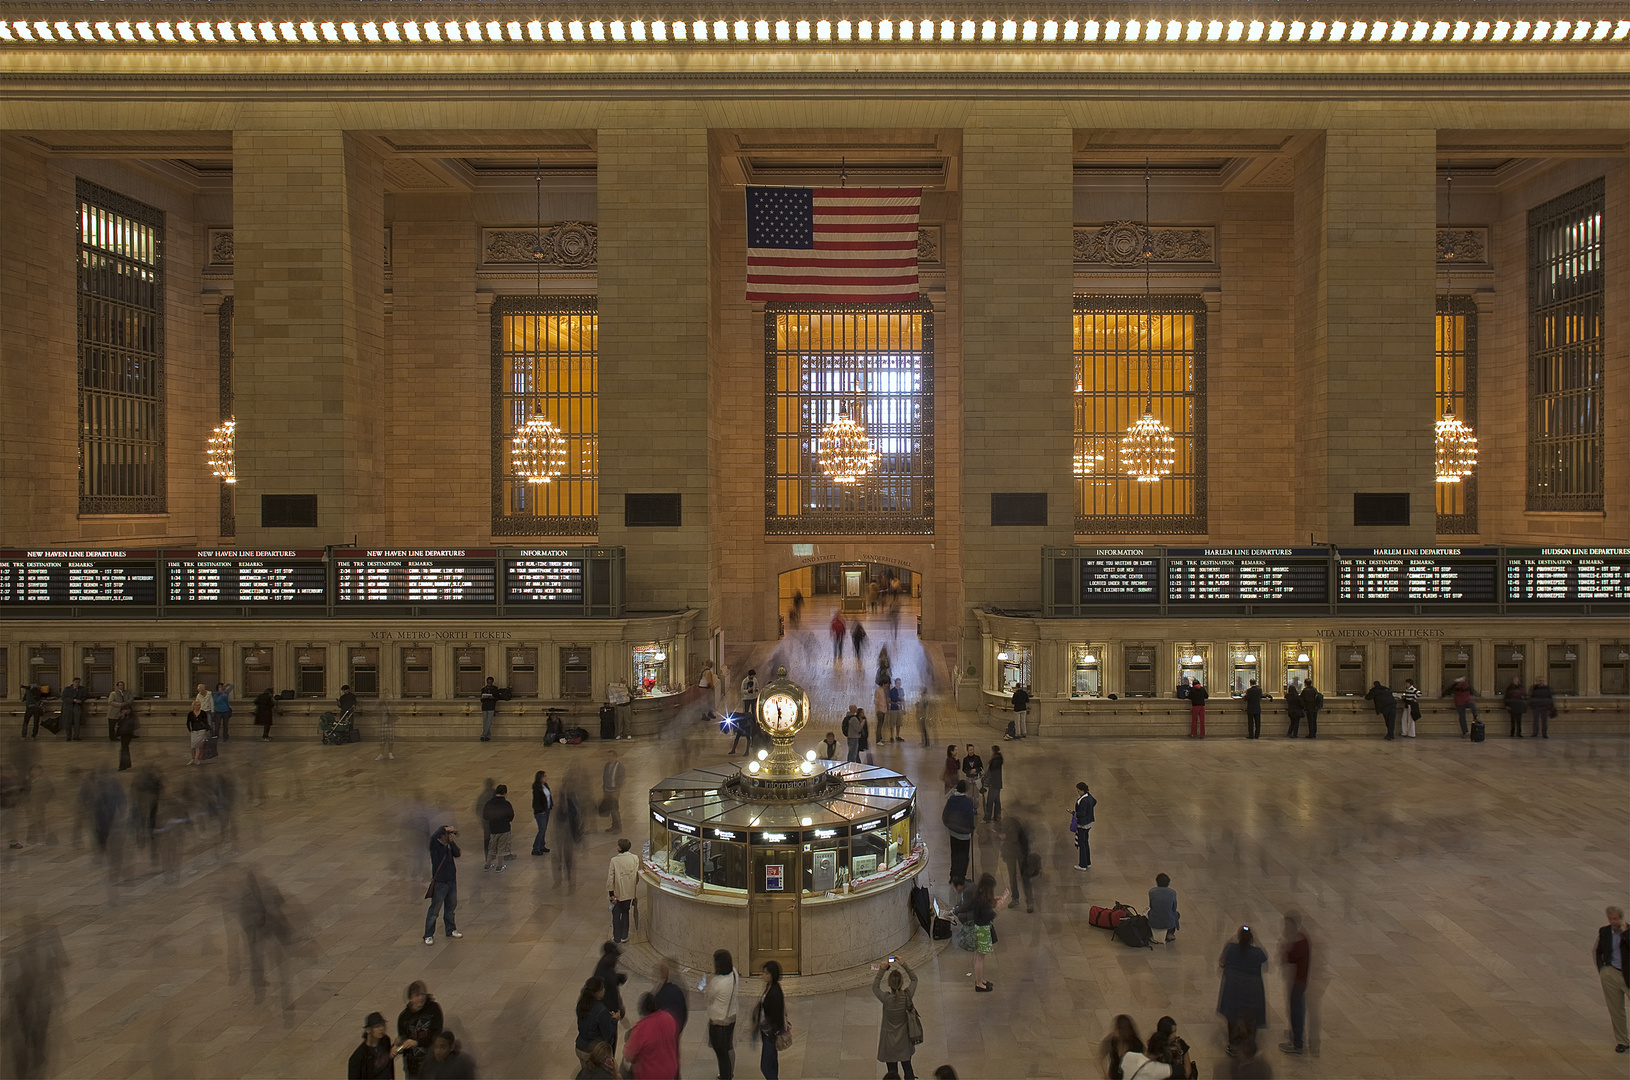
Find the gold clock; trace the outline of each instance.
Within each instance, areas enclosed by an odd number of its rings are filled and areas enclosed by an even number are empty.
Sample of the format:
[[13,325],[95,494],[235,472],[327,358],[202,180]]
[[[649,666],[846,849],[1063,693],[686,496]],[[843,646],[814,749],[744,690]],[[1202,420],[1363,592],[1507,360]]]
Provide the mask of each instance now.
[[782,734],[793,735],[803,724],[803,711],[798,700],[793,694],[783,691],[767,693],[760,700],[760,723],[765,730],[773,735]]

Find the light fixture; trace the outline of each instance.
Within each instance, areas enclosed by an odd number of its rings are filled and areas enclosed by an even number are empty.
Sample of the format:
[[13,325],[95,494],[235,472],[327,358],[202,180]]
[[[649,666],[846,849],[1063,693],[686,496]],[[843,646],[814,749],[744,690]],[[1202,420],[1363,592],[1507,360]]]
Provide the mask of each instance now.
[[1243,659],[1244,663],[1253,664],[1257,662],[1257,656],[1253,653],[1247,653]]
[[801,826],[807,827],[812,825],[812,818],[808,816],[801,817]]
[[[875,451],[863,423],[857,418],[851,417],[849,407],[845,406],[836,419],[825,426],[817,440],[816,450],[819,467],[833,482],[846,485],[854,484],[874,469],[879,457]],[[855,411],[859,413],[859,400],[854,403]]]
[[757,752],[757,759],[762,762],[768,758],[769,754],[767,750],[762,749]]
[[[1074,475],[1080,477],[1103,478],[1106,474],[1106,455],[1099,451],[1105,448],[1086,439],[1077,439],[1072,465]],[[1078,385],[1078,393],[1082,388]]]
[[[534,414],[511,438],[511,471],[520,479],[529,484],[547,484],[564,473],[566,462],[566,441],[562,433],[545,415],[540,401],[535,406]],[[535,230],[532,254],[536,269],[536,296],[541,301],[542,268],[545,256],[542,240],[543,225],[541,203],[542,175],[540,157],[537,161],[535,177]]]
[[[1435,450],[1436,482],[1441,483],[1459,483],[1475,469],[1478,446],[1474,431],[1455,416],[1451,398],[1435,426]],[[1446,278],[1446,293],[1452,298],[1452,273],[1456,250],[1452,208],[1452,162],[1446,177],[1446,209],[1448,245],[1443,257],[1447,265]]]
[[1082,655],[1081,660],[1084,663],[1089,664],[1093,664],[1097,662],[1096,657],[1089,651]]
[[[1154,416],[1152,410],[1152,347],[1146,342],[1144,346],[1144,413],[1121,438],[1121,462],[1126,472],[1139,482],[1156,482],[1169,475],[1176,461],[1175,441],[1169,429]],[[1150,276],[1153,252],[1149,222],[1150,178],[1149,162],[1146,157],[1145,176],[1145,218],[1142,256],[1145,264],[1145,306],[1143,325],[1146,334],[1153,319]]]
[[759,761],[754,760],[748,763],[748,770],[750,773],[757,774],[760,770],[761,766]]
[[1298,663],[1307,663],[1310,659],[1309,655],[1305,652],[1299,652],[1296,658]]
[[808,750],[805,756],[806,760],[812,762],[816,759],[817,755],[815,750]]
[[1192,664],[1199,664],[1203,663],[1203,657],[1196,653],[1189,658],[1189,662]]
[[813,773],[813,763],[809,761],[805,761],[799,764],[800,772],[807,775]]
[[228,485],[236,483],[235,461],[235,417],[229,417],[213,429],[207,441],[206,456],[212,474]]
[[997,659],[1000,661],[1006,661],[1009,657],[1007,651],[999,651],[997,654]]

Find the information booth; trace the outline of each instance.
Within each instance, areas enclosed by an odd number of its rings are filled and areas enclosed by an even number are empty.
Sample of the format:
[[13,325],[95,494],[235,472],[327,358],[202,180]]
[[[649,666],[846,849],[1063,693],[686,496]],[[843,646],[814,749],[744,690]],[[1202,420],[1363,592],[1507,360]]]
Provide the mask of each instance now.
[[657,950],[685,964],[707,969],[714,949],[726,946],[752,970],[775,958],[789,974],[813,974],[862,965],[899,948],[912,934],[905,894],[925,864],[917,827],[915,787],[907,777],[887,769],[855,763],[826,765],[810,750],[799,756],[791,744],[808,708],[801,690],[784,678],[784,670],[760,691],[760,723],[774,741],[774,750],[760,749],[745,769],[731,762],[707,766],[665,779],[650,790],[649,839],[641,864],[650,892],[650,935]]

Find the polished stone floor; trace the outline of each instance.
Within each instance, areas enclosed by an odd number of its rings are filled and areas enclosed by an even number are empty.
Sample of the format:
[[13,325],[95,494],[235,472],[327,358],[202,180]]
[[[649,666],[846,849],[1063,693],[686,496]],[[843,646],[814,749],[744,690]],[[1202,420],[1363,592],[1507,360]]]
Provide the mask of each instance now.
[[[1221,1074],[1216,962],[1222,944],[1244,921],[1264,930],[1272,953],[1285,909],[1305,912],[1316,949],[1320,1055],[1290,1058],[1274,1050],[1286,1022],[1277,962],[1270,967],[1268,1057],[1280,1077],[1630,1077],[1630,1055],[1616,1055],[1589,951],[1606,904],[1630,902],[1630,854],[1626,842],[1630,745],[1616,737],[1514,741],[1493,735],[1489,742],[1353,740],[1032,740],[1005,744],[1008,816],[1027,819],[1046,862],[1035,911],[1003,913],[990,995],[972,992],[968,954],[943,949],[921,972],[919,1074],[950,1062],[962,1077],[1102,1076],[1092,1054],[1115,1014],[1128,1011],[1147,1034],[1161,1014],[1174,1016],[1208,1076]],[[181,739],[139,739],[136,762],[156,764],[165,782],[155,848],[121,816],[103,853],[81,799],[116,755],[108,742],[7,744],[8,772],[30,750],[41,769],[32,797],[0,815],[7,847],[0,850],[8,995],[25,969],[51,1010],[47,1075],[78,1077],[339,1076],[369,1010],[395,1018],[408,982],[424,978],[487,1077],[564,1077],[574,1074],[572,1003],[609,929],[602,883],[614,840],[596,821],[575,855],[574,889],[556,858],[529,856],[530,827],[520,828],[510,870],[482,873],[472,807],[488,776],[509,784],[526,821],[525,791],[536,768],[589,794],[608,744],[546,748],[534,743],[399,742],[394,760],[377,761],[374,743],[340,748],[238,737],[207,767],[187,768]],[[796,1043],[781,1059],[786,1077],[874,1077],[878,1005],[865,988],[792,997]],[[936,708],[933,745],[886,744],[877,761],[921,778],[930,877],[943,896],[940,764],[947,741],[976,742],[987,755],[993,732]],[[423,831],[442,819],[464,828],[458,940],[422,945]],[[1176,944],[1134,952],[1086,923],[1089,904],[1143,903],[1157,871],[1172,875],[1184,923]],[[863,663],[834,668],[825,635],[753,650],[762,678],[774,654],[809,686],[821,711],[871,691],[877,634]],[[685,766],[721,757],[727,743],[701,722],[683,733],[617,744],[637,789]],[[288,930],[264,936],[265,987],[258,1002],[241,914],[253,872]],[[1076,780],[1086,779],[1100,800],[1091,873],[1075,873],[1066,826]],[[896,673],[920,686],[933,666],[903,630],[893,644]],[[684,1036],[684,1076],[714,1076],[699,1016]],[[986,826],[976,839],[975,864],[996,870],[998,833]],[[741,1043],[739,1075],[756,1076],[756,1052]],[[628,797],[626,834],[639,838],[637,798]]]

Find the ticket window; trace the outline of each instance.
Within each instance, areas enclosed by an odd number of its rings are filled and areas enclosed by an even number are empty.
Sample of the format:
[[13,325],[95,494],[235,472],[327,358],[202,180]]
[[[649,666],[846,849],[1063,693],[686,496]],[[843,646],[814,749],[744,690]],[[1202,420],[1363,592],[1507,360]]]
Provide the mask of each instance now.
[[455,682],[454,689],[455,697],[466,698],[479,697],[486,681],[484,650],[470,649],[460,649],[455,652]]
[[61,652],[60,648],[38,646],[29,649],[28,670],[26,677],[31,683],[47,687],[50,694],[60,693],[62,682]]
[[1177,646],[1176,654],[1178,674],[1177,686],[1187,686],[1197,683],[1209,689],[1210,681],[1208,670],[1209,646],[1196,645],[1191,643],[1184,643]]
[[95,698],[105,698],[113,689],[114,681],[114,650],[110,648],[95,647],[83,650],[82,663],[82,680],[89,696]]
[[634,646],[632,656],[633,665],[631,686],[637,695],[660,695],[669,691],[670,649],[665,642]]
[[1032,652],[1029,646],[1006,643],[1001,643],[998,648],[996,656],[996,690],[1004,694],[1011,694],[1017,686],[1024,685],[1027,689],[1031,686],[1030,673]]
[[587,648],[562,648],[561,653],[561,697],[567,699],[592,699],[593,693],[591,653]]
[[137,697],[144,699],[162,699],[169,696],[168,677],[168,649],[160,646],[149,646],[138,650],[136,655]]
[[1366,666],[1366,648],[1363,644],[1343,643],[1335,647],[1337,663],[1335,691],[1338,696],[1363,696],[1369,688]]
[[347,650],[349,665],[349,677],[348,682],[354,694],[361,698],[378,698],[380,694],[379,663],[379,649],[375,647],[354,647]]
[[296,693],[297,697],[318,699],[327,697],[326,666],[326,650],[310,646],[297,650],[296,661],[297,680]]
[[1491,690],[1503,694],[1505,688],[1511,685],[1514,678],[1521,686],[1528,687],[1528,677],[1524,647],[1512,644],[1494,646],[1495,672],[1495,685]]
[[1554,695],[1577,695],[1578,691],[1579,646],[1571,644],[1560,644],[1547,646],[1547,680]]
[[[1607,696],[1619,696],[1630,695],[1630,646],[1623,643],[1609,643],[1600,646],[1600,694]],[[0,656],[0,665],[3,665],[3,656]]]
[[265,691],[274,689],[273,674],[273,655],[270,648],[247,647],[242,650],[242,674],[240,683],[243,697],[253,698]]
[[431,650],[427,648],[404,649],[401,654],[402,675],[401,680],[402,698],[430,698],[432,694]]
[[1392,689],[1401,691],[1409,681],[1414,681],[1419,687],[1420,671],[1420,646],[1412,644],[1394,644],[1388,646],[1388,684]]
[[534,648],[509,648],[507,655],[507,663],[509,674],[509,685],[513,697],[530,698],[537,698],[539,685],[538,676],[538,650]]
[[1467,685],[1476,688],[1472,678],[1474,649],[1470,644],[1449,643],[1442,646],[1442,659],[1440,680],[1443,694],[1447,696],[1452,692],[1452,688],[1457,681],[1463,678],[1467,680]]
[[198,686],[203,685],[207,691],[213,692],[219,684],[225,681],[222,672],[220,649],[216,647],[194,647],[189,652],[189,672],[188,695],[189,699],[196,694]]
[[6,698],[9,694],[12,687],[9,660],[9,651],[5,646],[0,646],[0,699]]
[[1265,652],[1265,647],[1261,644],[1235,644],[1230,646],[1230,695],[1236,698],[1242,697],[1254,680],[1267,693],[1267,688],[1261,683],[1261,658]]
[[1314,647],[1298,644],[1286,646],[1283,652],[1283,665],[1285,686],[1299,689],[1304,686],[1312,679],[1316,658]]
[[1127,646],[1125,653],[1125,676],[1124,680],[1125,696],[1129,698],[1146,698],[1155,696],[1156,669],[1155,664],[1155,650],[1148,646]]
[[1071,646],[1072,670],[1070,694],[1072,698],[1081,699],[1099,698],[1103,696],[1103,685],[1102,676],[1105,648],[1102,643]]

